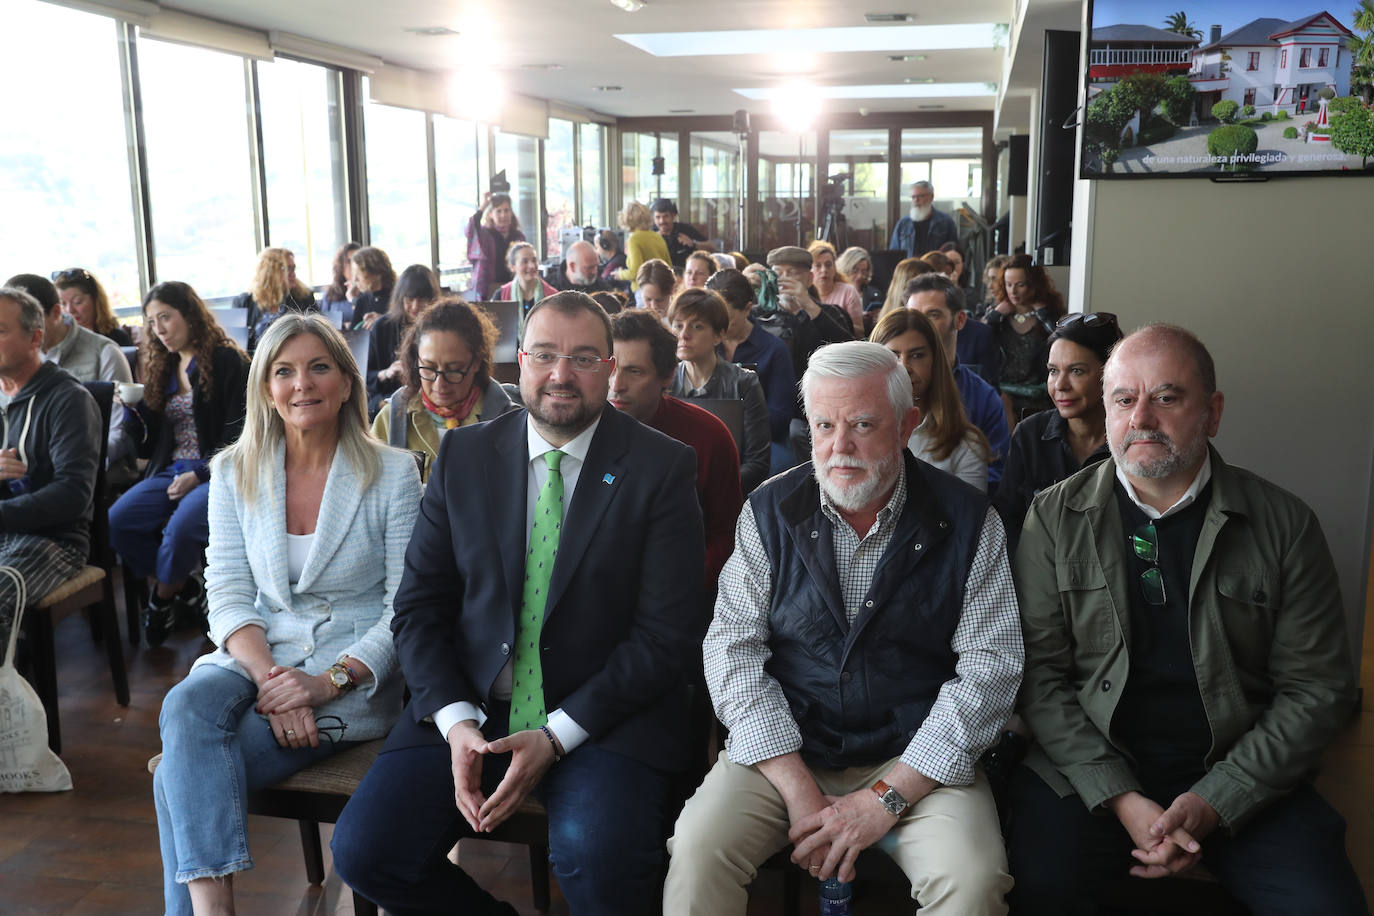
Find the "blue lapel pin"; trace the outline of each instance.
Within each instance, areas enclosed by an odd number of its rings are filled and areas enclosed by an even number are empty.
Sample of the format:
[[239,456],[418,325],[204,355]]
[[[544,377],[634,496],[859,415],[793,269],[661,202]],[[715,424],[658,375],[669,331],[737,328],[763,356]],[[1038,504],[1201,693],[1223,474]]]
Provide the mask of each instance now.
[[611,474],[604,474],[602,482],[607,485],[614,484],[615,476]]

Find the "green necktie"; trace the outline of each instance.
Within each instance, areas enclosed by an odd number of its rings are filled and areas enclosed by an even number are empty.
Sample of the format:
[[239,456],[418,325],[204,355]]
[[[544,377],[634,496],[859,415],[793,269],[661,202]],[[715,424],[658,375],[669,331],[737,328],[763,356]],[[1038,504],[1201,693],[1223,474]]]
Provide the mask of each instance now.
[[549,474],[536,503],[527,554],[521,612],[517,628],[513,661],[512,695],[509,726],[511,733],[540,727],[547,722],[539,647],[548,589],[559,543],[562,517],[563,481],[559,466],[566,453],[554,450],[543,454]]

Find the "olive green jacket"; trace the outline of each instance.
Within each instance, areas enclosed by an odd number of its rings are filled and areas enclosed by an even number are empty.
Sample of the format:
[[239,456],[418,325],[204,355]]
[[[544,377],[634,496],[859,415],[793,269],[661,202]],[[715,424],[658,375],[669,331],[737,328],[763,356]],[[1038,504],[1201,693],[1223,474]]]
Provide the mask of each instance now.
[[[1335,568],[1315,515],[1300,499],[1246,471],[1228,466],[1212,450],[1212,492],[1191,572],[1189,632],[1199,689],[1213,738],[1204,776],[1192,789],[1216,809],[1224,825],[1233,831],[1313,771],[1324,749],[1347,721],[1355,696],[1355,677]],[[1110,458],[1039,494],[1030,510],[1013,564],[1027,652],[1019,709],[1039,742],[1026,762],[1062,796],[1075,791],[1092,811],[1114,795],[1139,789],[1126,752],[1109,738],[1112,718],[1130,675],[1130,565],[1114,490],[1116,465]]]

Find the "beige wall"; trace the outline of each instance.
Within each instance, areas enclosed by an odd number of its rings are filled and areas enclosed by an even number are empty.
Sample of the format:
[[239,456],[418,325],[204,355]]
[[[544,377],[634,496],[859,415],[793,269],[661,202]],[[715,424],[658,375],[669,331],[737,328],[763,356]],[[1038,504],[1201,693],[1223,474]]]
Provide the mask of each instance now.
[[1072,292],[1085,311],[1117,312],[1125,329],[1155,320],[1178,323],[1196,332],[1212,351],[1227,404],[1216,446],[1228,462],[1246,467],[1302,497],[1317,512],[1337,565],[1357,659],[1363,624],[1374,494],[1374,177],[1276,179],[1264,184],[1216,184],[1203,180],[1078,181],[1076,191],[1089,197],[1076,208],[1074,258],[1087,254],[1082,286]]

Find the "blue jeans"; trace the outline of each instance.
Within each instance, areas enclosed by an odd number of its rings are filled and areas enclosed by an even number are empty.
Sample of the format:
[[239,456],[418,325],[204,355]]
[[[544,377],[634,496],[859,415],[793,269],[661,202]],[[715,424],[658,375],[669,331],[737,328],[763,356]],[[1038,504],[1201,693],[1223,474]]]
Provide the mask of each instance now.
[[[288,749],[279,746],[265,718],[253,711],[258,690],[252,681],[232,671],[204,664],[168,692],[159,717],[163,757],[154,774],[154,794],[164,878],[166,914],[192,914],[186,883],[199,878],[222,876],[253,868],[246,834],[246,793],[279,781],[336,750],[323,735],[320,748]],[[343,750],[349,743],[340,742],[337,749]]]
[[169,500],[166,491],[178,474],[169,467],[139,482],[121,496],[109,510],[110,544],[140,578],[155,574],[158,581],[165,584],[181,584],[200,565],[202,554],[209,540],[208,515],[209,483],[201,483],[178,501]]
[[[432,725],[415,725],[407,709],[384,750],[353,795],[336,826],[332,842],[335,872],[350,886],[395,916],[415,914],[497,914],[511,912],[445,857],[455,841],[472,834],[456,808],[449,749]],[[620,754],[584,745],[550,767],[536,792],[548,810],[550,858],[554,874],[571,911],[579,916],[630,916],[657,913],[661,900],[666,808],[672,785],[670,776]],[[485,760],[482,789],[488,796],[498,783],[509,756]],[[439,743],[417,738],[425,728]],[[505,717],[494,715],[488,726]]]

